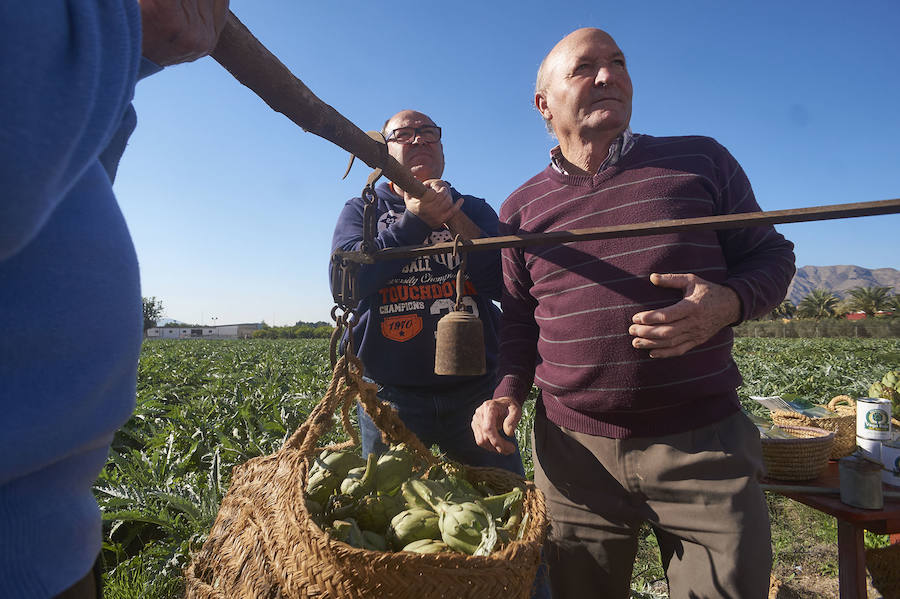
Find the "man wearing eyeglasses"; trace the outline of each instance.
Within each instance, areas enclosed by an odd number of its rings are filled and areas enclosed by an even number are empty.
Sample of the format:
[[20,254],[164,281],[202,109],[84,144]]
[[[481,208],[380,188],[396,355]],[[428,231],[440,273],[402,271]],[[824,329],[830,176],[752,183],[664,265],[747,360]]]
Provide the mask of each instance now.
[[[443,376],[434,374],[435,333],[438,320],[456,304],[456,273],[460,261],[450,253],[407,260],[384,261],[360,265],[357,280],[360,300],[358,324],[354,327],[354,350],[365,365],[365,374],[379,385],[379,397],[395,406],[404,423],[428,446],[435,444],[450,458],[470,465],[499,467],[523,474],[521,458],[514,437],[508,440],[515,448],[508,456],[477,447],[469,424],[476,408],[492,394],[496,381],[499,311],[491,300],[499,300],[501,288],[500,252],[474,252],[468,257],[463,303],[483,323],[486,352],[486,374],[479,376]],[[497,235],[498,215],[483,199],[462,194],[440,179],[445,169],[441,130],[428,115],[406,109],[388,119],[383,128],[389,154],[429,188],[421,199],[410,196],[388,181],[376,185],[377,228],[374,241],[377,249],[451,241],[452,237],[444,225],[460,211],[486,235]],[[347,251],[358,250],[363,239],[363,200],[357,196],[347,202],[337,222],[331,247]],[[359,414],[363,455],[385,451],[379,430],[361,408]]]

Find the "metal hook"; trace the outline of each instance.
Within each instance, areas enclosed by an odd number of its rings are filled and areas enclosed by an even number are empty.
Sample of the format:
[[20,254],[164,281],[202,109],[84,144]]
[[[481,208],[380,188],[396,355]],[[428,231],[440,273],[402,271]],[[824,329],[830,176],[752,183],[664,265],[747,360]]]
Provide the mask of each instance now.
[[[386,140],[382,132],[377,131],[367,131],[366,135],[377,142],[383,145],[383,146],[386,155],[387,151]],[[382,175],[382,168],[378,166],[369,176],[369,183],[372,184]],[[343,180],[347,177],[355,160],[355,155],[351,153],[349,162],[346,170],[342,177]]]
[[454,243],[452,257],[460,257],[460,263],[457,268],[456,285],[456,302],[454,310],[459,311],[464,310],[462,298],[464,294],[463,291],[465,279],[465,272],[467,265],[467,259],[468,253],[460,249],[466,240],[461,235],[457,234],[454,239]]

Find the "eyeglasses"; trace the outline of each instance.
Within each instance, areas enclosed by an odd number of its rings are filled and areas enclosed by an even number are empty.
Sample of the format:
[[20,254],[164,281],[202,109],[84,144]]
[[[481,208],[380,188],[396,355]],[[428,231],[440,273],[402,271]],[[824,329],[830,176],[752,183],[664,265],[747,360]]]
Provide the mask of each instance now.
[[402,127],[392,130],[385,140],[396,142],[402,144],[412,144],[417,137],[424,143],[437,143],[441,138],[441,128],[433,125],[418,127]]

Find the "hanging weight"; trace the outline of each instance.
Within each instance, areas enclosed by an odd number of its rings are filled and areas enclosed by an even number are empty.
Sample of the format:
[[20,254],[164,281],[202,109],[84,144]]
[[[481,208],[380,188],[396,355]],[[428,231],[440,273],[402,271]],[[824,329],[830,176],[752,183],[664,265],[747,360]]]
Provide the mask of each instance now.
[[482,321],[467,311],[458,311],[454,310],[443,316],[438,322],[436,332],[435,373],[439,375],[452,375],[469,376],[480,375],[486,373],[485,360],[485,348]]
[[[467,254],[462,251],[462,258],[457,270],[456,285],[457,299],[455,307],[438,321],[436,333],[435,374],[442,375],[474,376],[486,373],[483,325],[482,321],[466,310],[462,301],[465,278],[465,269],[467,265]],[[458,254],[461,238],[457,234],[454,247],[454,255]]]

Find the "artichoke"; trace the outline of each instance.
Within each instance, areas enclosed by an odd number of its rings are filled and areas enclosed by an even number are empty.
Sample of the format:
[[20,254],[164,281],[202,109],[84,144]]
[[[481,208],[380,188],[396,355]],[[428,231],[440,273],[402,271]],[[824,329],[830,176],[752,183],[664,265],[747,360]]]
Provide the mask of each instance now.
[[450,551],[450,547],[444,542],[432,539],[422,539],[413,542],[403,547],[401,551],[406,551],[423,554],[428,553],[436,553]]
[[515,511],[521,512],[523,501],[524,503],[524,492],[520,487],[517,487],[506,493],[498,495],[494,495],[480,499],[478,503],[485,507],[489,512],[493,518],[503,520],[508,519],[511,513]]
[[357,498],[373,490],[375,481],[377,459],[375,454],[370,454],[365,468],[355,468],[350,470],[345,478],[340,484],[340,492]]
[[388,551],[388,545],[385,537],[369,530],[362,530],[364,548],[375,551]]
[[337,520],[342,520],[347,518],[353,516],[356,508],[357,499],[349,495],[338,493],[330,496],[326,504],[324,512],[326,519],[330,521]]
[[472,501],[458,504],[444,503],[440,506],[439,526],[442,540],[453,549],[471,555],[488,555],[493,549],[498,540],[496,526],[492,517],[485,509]]
[[893,388],[897,391],[900,391],[900,370],[894,370],[886,373],[883,377],[881,381],[882,385]]
[[343,479],[352,468],[365,467],[366,463],[359,455],[349,450],[342,450],[336,451],[327,449],[322,451],[314,461],[310,469],[310,476],[320,470],[328,470],[335,473]]
[[399,513],[391,519],[387,535],[390,542],[396,549],[400,549],[412,542],[423,539],[436,539],[441,536],[438,515],[429,509],[412,508]]
[[483,498],[484,496],[477,488],[464,478],[454,474],[446,476],[441,482],[449,489],[451,498],[456,502],[469,501]]
[[405,444],[401,443],[392,447],[378,458],[375,486],[378,492],[391,494],[400,489],[402,483],[412,476],[416,463],[416,456],[409,450]]
[[359,527],[357,522],[352,518],[348,518],[344,520],[335,520],[332,525],[332,528],[328,531],[332,538],[346,543],[354,547],[360,548],[364,548],[365,538],[362,531]]
[[362,529],[384,534],[389,524],[394,517],[405,509],[405,503],[401,498],[388,495],[370,494],[362,497],[356,502],[355,511],[355,518]]
[[880,380],[879,382],[874,383],[869,387],[868,392],[869,397],[888,399],[893,403],[900,401],[900,393],[895,389],[882,383]]
[[343,477],[333,471],[324,469],[319,469],[309,477],[306,490],[306,494],[307,498],[321,505],[325,504],[330,496],[337,488],[341,483]]
[[431,510],[431,506],[421,496],[417,494],[410,481],[404,481],[401,486],[401,493],[410,508],[419,508]]

